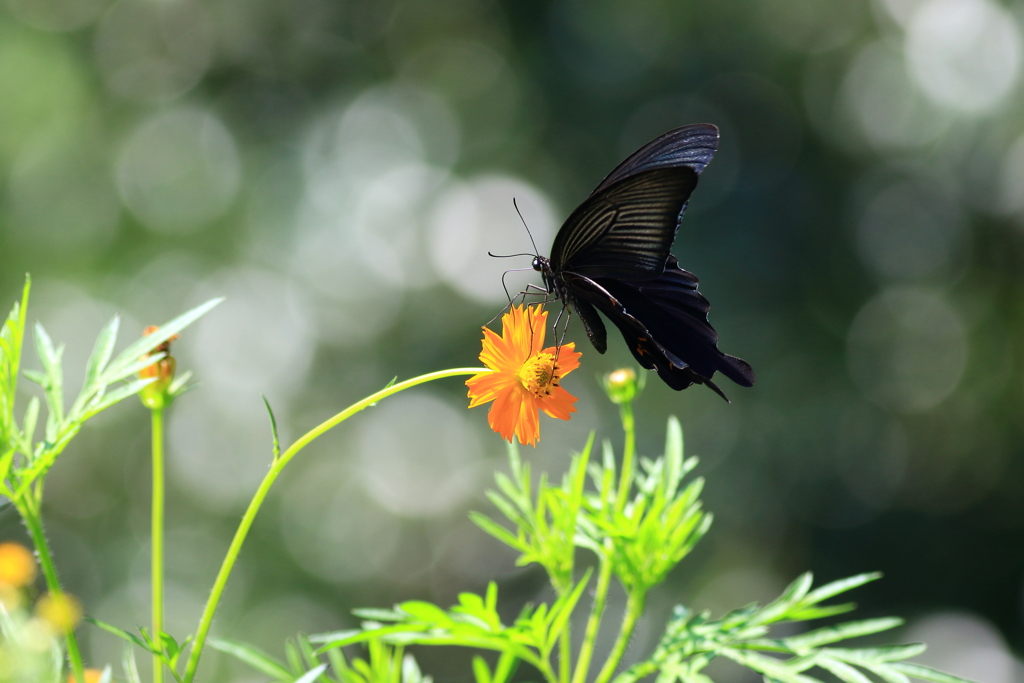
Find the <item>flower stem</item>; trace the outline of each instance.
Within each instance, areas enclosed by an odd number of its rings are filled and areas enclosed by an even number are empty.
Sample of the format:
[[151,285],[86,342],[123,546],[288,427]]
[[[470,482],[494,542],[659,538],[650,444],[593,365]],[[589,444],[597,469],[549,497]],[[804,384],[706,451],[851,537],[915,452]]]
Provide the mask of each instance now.
[[289,461],[311,442],[353,415],[389,396],[415,386],[438,379],[463,375],[472,375],[489,371],[484,368],[457,368],[422,375],[387,387],[357,402],[314,428],[301,437],[274,461],[253,497],[240,522],[220,569],[201,617],[184,676],[184,683],[192,683],[219,601],[248,532],[265,498],[274,482]]
[[[599,574],[590,616],[588,620],[573,676],[572,683],[584,683],[587,677],[594,648],[609,589],[612,572],[612,564],[610,558],[606,554],[601,556]],[[606,553],[611,551],[606,546]]]
[[[14,502],[33,540],[48,590],[53,598],[60,599],[64,595],[46,538],[38,503],[32,499],[37,496],[41,501],[41,489],[36,490],[31,489]],[[73,626],[65,634],[66,647],[75,681],[85,682],[84,667]]]
[[570,679],[571,651],[571,632],[570,628],[571,620],[566,620],[566,624],[562,631],[560,638],[559,667],[559,677],[558,679],[560,683],[569,683]]
[[617,640],[594,683],[607,683],[614,673],[625,651],[637,622],[644,611],[645,601],[645,593],[631,593],[627,599],[626,609]]
[[[155,642],[162,647],[163,618],[164,540],[164,503],[165,497],[163,431],[163,408],[159,407],[151,409],[152,439],[152,499],[151,528],[151,575],[152,597],[152,635]],[[163,683],[163,664],[161,655],[153,654],[153,683]]]
[[633,473],[636,447],[635,424],[632,401],[627,400],[620,404],[620,416],[625,435],[624,442],[623,458],[619,488],[617,493],[615,510],[620,513],[624,510],[633,480]]

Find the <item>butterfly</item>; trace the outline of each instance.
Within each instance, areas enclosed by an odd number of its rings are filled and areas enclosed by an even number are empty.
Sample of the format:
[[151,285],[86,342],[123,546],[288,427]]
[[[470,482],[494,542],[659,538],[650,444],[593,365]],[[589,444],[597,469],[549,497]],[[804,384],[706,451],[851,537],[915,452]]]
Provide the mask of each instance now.
[[728,401],[723,391],[711,379],[717,371],[743,387],[753,386],[755,371],[742,359],[722,353],[717,347],[718,335],[708,320],[709,302],[698,290],[698,277],[680,267],[670,250],[689,199],[701,173],[717,151],[719,131],[713,124],[694,124],[671,130],[639,149],[616,167],[566,220],[555,237],[549,258],[537,255],[532,268],[541,273],[547,293],[557,297],[579,315],[589,339],[600,354],[607,350],[607,332],[598,310],[618,327],[636,360],[646,369],[655,369],[663,381],[675,391],[703,383]]

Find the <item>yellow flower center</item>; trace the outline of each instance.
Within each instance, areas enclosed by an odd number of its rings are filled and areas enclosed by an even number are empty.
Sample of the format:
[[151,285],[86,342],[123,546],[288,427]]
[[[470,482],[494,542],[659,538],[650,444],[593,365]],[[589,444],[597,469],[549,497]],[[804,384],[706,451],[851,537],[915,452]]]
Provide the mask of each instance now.
[[524,388],[538,398],[550,396],[554,388],[559,386],[559,378],[556,372],[554,355],[549,353],[539,353],[532,356],[524,362],[518,373],[519,380]]

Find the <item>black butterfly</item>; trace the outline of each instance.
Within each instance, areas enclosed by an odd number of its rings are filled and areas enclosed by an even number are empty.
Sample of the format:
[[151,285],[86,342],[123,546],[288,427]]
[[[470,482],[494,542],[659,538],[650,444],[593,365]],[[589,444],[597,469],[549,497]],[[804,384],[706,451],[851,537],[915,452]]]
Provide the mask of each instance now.
[[688,200],[702,172],[717,150],[719,130],[711,124],[696,124],[674,129],[642,147],[613,170],[569,217],[555,236],[550,259],[537,255],[532,268],[541,272],[547,290],[577,312],[593,345],[602,354],[606,349],[606,329],[597,311],[603,312],[620,330],[633,355],[644,368],[657,370],[660,377],[676,391],[696,384],[704,384],[729,401],[711,379],[717,370],[740,386],[751,387],[756,379],[752,367],[742,359],[722,353],[717,347],[718,336],[708,320],[709,302],[697,291],[698,277],[683,269],[669,252]]

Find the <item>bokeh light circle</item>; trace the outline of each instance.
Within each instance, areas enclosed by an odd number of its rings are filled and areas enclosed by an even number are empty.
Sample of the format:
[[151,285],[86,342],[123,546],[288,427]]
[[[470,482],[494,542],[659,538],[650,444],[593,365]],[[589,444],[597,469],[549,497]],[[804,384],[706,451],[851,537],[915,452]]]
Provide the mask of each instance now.
[[431,517],[455,511],[476,493],[482,472],[479,466],[483,445],[476,430],[469,424],[464,410],[457,410],[450,402],[422,393],[409,393],[385,400],[369,414],[356,439],[356,449],[359,455],[359,473],[369,495],[384,508],[396,514],[411,517]]
[[7,5],[13,14],[28,25],[47,31],[69,31],[81,28],[95,20],[107,5],[109,0],[7,0]]
[[197,287],[193,298],[200,301],[224,295],[225,301],[198,322],[188,335],[196,340],[189,348],[193,367],[209,388],[223,399],[227,410],[241,410],[262,393],[281,411],[280,403],[290,398],[301,386],[313,358],[315,342],[310,332],[310,308],[303,291],[281,275],[256,268],[232,268],[216,273]]
[[146,0],[120,0],[107,11],[95,33],[95,50],[97,64],[107,86],[111,91],[130,100],[145,102],[164,102],[174,99],[194,87],[206,72],[213,58],[215,38],[213,26],[204,5],[190,0],[177,0],[173,2],[154,2]]
[[939,612],[924,617],[914,622],[906,629],[901,640],[928,643],[928,649],[918,660],[923,664],[968,680],[984,681],[988,683],[1013,683],[1019,680],[1020,663],[1016,660],[996,627],[985,619],[977,615],[964,612]]
[[173,234],[188,234],[206,228],[232,206],[241,180],[241,165],[233,136],[219,119],[205,110],[193,108],[180,108],[161,112],[141,124],[130,136],[117,162],[117,184],[123,201],[135,217],[148,228],[158,233]]
[[114,236],[120,214],[120,203],[108,173],[101,163],[84,149],[60,142],[25,149],[15,164],[9,180],[7,205],[10,235],[19,243],[61,252],[97,251],[107,246]]
[[928,0],[917,9],[908,25],[905,46],[910,72],[925,94],[938,103],[964,113],[979,114],[989,111],[1000,103],[1012,90],[1020,74],[1022,51],[1020,32],[1011,14],[991,0]]
[[949,116],[922,93],[907,71],[904,55],[888,40],[880,40],[863,46],[851,63],[840,92],[846,109],[850,111],[861,135],[871,145],[880,149],[914,147],[932,142],[946,130],[949,124]]
[[519,178],[493,174],[451,184],[440,194],[433,206],[430,218],[431,232],[429,255],[434,267],[447,284],[468,299],[482,303],[492,304],[507,300],[502,285],[502,275],[506,270],[518,268],[526,271],[509,273],[504,282],[512,295],[524,289],[528,281],[539,285],[539,275],[532,270],[529,255],[518,258],[490,258],[487,253],[503,254],[530,253],[534,248],[513,203],[514,198],[540,252],[545,255],[553,238],[556,222],[554,210],[544,193],[534,186]]
[[386,568],[400,541],[400,521],[379,508],[356,483],[351,467],[335,457],[314,463],[289,482],[285,491],[281,515],[284,542],[289,552],[304,569],[315,576],[330,582],[350,582],[370,579]]
[[899,180],[879,191],[866,207],[858,221],[857,244],[860,257],[882,280],[908,280],[923,277],[934,273],[950,262],[954,255],[962,250],[967,223],[966,217],[956,202],[951,199],[949,190],[926,183],[924,178]]
[[921,287],[899,286],[886,289],[865,304],[853,321],[847,336],[847,356],[849,371],[854,382],[867,398],[881,407],[899,413],[917,413],[933,408],[950,394],[958,384],[967,360],[967,334],[958,315],[939,293]]

